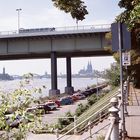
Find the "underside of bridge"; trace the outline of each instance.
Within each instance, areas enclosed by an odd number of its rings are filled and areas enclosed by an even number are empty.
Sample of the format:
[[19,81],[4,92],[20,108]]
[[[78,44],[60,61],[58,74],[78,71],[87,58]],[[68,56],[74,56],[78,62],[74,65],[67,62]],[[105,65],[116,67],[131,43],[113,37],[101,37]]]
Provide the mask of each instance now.
[[[113,55],[108,51],[104,50],[98,50],[96,51],[83,51],[85,52],[81,51],[81,52],[79,51],[75,52],[77,51],[73,52],[56,52],[57,59],[58,58],[65,58],[66,56],[71,57],[83,57],[98,56],[109,56]],[[4,55],[0,55],[0,60],[13,60],[28,59],[38,59],[51,58],[51,53],[41,52],[43,53],[37,53],[21,54],[12,54]]]

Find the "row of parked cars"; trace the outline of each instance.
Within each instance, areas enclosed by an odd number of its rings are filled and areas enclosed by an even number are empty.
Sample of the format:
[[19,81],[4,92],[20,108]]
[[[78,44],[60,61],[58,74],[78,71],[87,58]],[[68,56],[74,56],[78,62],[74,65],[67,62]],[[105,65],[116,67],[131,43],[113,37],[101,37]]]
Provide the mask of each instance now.
[[[49,100],[44,103],[35,105],[35,106],[28,108],[27,108],[25,112],[29,114],[45,113],[46,114],[50,112],[51,111],[57,110],[61,105],[69,105],[74,103],[75,101],[80,100],[85,98],[86,97],[82,94],[80,93],[76,93],[70,96],[64,97],[63,97],[58,100]],[[18,128],[16,127],[18,127],[20,123],[26,122],[27,123],[31,121],[29,120],[22,119],[25,118],[20,115],[18,115],[14,116],[14,113],[11,113],[9,114],[4,115],[6,116],[6,120],[8,125],[13,128],[14,127]]]
[[[49,111],[57,110],[57,108],[58,108],[62,105],[68,105],[72,104],[76,101],[86,98],[86,97],[92,95],[90,94],[96,93],[97,89],[97,88],[88,88],[84,91],[78,91],[72,95],[60,98],[59,100],[48,100],[47,102],[40,104],[38,104],[32,107],[28,108],[27,108],[25,112],[30,114],[30,113],[34,114],[41,113],[39,112],[46,113],[44,114],[51,112]],[[18,127],[18,126],[21,122],[25,121],[22,116],[18,115],[16,116],[14,120],[10,121],[12,120],[10,119],[13,114],[8,114],[10,115],[6,115],[7,123],[8,123],[10,127]],[[99,90],[104,87],[106,85],[103,85],[103,87],[100,86],[98,89]],[[29,120],[26,120],[26,122],[29,122]]]
[[33,107],[29,108],[28,107],[26,111],[28,112],[32,112],[33,113],[37,110],[44,110],[45,113],[48,113],[50,111],[57,110],[57,108],[58,108],[62,105],[69,105],[74,103],[75,101],[80,100],[85,98],[86,96],[80,93],[76,93],[70,96],[63,97],[58,100],[49,100],[46,102],[42,104],[38,104]]

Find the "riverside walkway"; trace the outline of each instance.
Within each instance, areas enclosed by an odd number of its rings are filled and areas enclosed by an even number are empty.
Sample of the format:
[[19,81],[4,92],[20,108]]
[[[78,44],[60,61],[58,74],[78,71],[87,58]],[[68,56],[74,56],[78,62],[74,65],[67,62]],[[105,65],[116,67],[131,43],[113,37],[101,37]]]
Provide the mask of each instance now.
[[127,108],[128,112],[128,116],[126,118],[126,127],[127,135],[130,140],[140,140],[140,89],[137,89],[133,88],[132,83],[130,86],[129,96],[130,98],[129,106]]

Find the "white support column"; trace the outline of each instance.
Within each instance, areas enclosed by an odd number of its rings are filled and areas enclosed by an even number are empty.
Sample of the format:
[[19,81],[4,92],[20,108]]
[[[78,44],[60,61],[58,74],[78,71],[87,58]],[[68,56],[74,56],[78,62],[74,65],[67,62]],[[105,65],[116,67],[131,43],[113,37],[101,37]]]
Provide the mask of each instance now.
[[92,138],[92,134],[91,127],[91,121],[89,121],[88,124],[88,126],[90,138]]
[[110,140],[119,140],[119,114],[118,116],[119,109],[117,108],[118,102],[117,98],[112,98],[110,102],[111,102],[112,106],[109,110],[110,114],[109,120],[112,122],[113,121],[115,121],[115,123],[114,123],[110,138]]
[[55,132],[56,132],[56,140],[59,138],[59,130],[57,128]]
[[125,81],[124,84],[124,95],[125,93],[124,100],[124,113],[127,117],[128,115],[127,107],[128,103],[128,92],[127,81]]

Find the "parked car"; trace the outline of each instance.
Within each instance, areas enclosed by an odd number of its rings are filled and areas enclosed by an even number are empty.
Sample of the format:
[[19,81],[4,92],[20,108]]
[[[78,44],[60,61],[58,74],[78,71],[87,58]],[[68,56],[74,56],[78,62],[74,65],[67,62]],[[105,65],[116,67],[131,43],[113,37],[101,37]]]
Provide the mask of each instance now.
[[[27,107],[26,112],[29,112],[35,114],[39,113],[38,110],[42,110],[46,113],[49,113],[47,112],[51,111],[51,109],[48,105],[44,104],[39,104],[34,107],[28,108]],[[41,112],[40,111],[40,113],[41,113]]]
[[73,95],[70,97],[74,100],[72,101],[76,101],[80,99],[74,95]]
[[47,113],[52,110],[50,106],[46,104],[39,104],[35,107],[38,109],[42,109],[46,112],[44,113]]
[[7,114],[9,115],[5,115],[7,125],[8,125],[13,128],[18,128],[19,124],[22,123],[28,123],[29,121],[29,120],[24,118],[23,116],[19,115],[19,114],[15,116],[15,114]]
[[56,103],[58,108],[61,106],[60,101],[58,100],[53,101]]
[[35,112],[37,108],[38,107],[31,107],[29,108],[26,109],[27,114],[28,112],[32,113],[36,113]]
[[47,102],[51,103],[49,102],[51,102],[56,104],[58,109],[60,106],[60,101],[58,100],[48,100]]
[[62,97],[60,100],[61,105],[69,105],[73,103],[73,101],[71,97]]
[[45,105],[48,105],[46,106],[50,107],[51,110],[56,110],[57,108],[57,104],[53,102],[46,102]]
[[76,96],[79,100],[80,100],[85,98],[86,96],[80,93],[76,93],[72,95]]
[[87,97],[88,96],[92,95],[90,94],[92,93],[88,91],[84,91],[80,93]]

